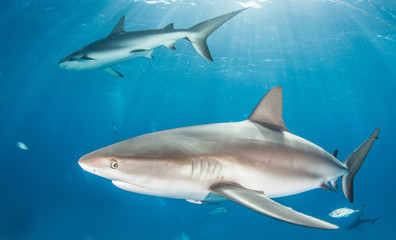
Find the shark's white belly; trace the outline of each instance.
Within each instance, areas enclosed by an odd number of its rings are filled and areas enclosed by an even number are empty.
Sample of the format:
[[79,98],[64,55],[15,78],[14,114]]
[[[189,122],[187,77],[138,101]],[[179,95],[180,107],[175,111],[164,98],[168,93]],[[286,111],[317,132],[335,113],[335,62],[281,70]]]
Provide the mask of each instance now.
[[173,183],[164,183],[163,181],[159,181],[154,184],[153,183],[153,187],[146,186],[140,186],[123,182],[113,180],[112,183],[116,186],[124,190],[136,193],[155,196],[163,197],[180,199],[203,200],[207,199],[210,192],[206,186],[197,184],[192,184],[179,182]]

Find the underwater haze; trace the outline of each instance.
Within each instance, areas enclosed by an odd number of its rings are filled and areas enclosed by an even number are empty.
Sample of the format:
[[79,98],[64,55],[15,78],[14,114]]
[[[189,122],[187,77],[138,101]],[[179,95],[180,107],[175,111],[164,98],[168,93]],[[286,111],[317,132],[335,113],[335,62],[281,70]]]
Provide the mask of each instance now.
[[[0,156],[0,239],[79,239],[83,240],[132,239],[200,240],[205,239],[390,239],[394,238],[396,192],[393,185],[395,172],[396,96],[396,0],[112,0],[46,0],[16,1],[2,1],[0,28],[2,34],[0,40]],[[210,214],[220,206],[193,204],[183,200],[140,195],[119,189],[108,180],[83,171],[77,162],[80,157],[92,151],[129,138],[148,133],[173,128],[212,123],[241,121],[247,118],[264,95],[274,86],[283,87],[283,119],[290,132],[316,144],[331,153],[338,148],[338,158],[341,162],[379,126],[380,134],[354,181],[354,202],[350,203],[344,196],[341,189],[336,192],[319,189],[275,200],[298,211],[340,226],[340,230],[320,230],[293,225],[264,216],[230,201],[223,203],[221,214]],[[249,6],[248,10],[241,12],[210,35],[207,42],[214,61],[210,62],[199,55],[186,39],[175,42],[176,51],[161,46],[153,51],[154,60],[141,57],[113,66],[126,77],[119,78],[100,70],[73,72],[58,68],[59,61],[76,50],[109,34],[121,16],[125,15],[125,31],[163,28],[171,22],[177,28],[188,28],[202,21]],[[347,229],[356,219],[357,214],[344,218],[332,218],[327,214],[341,207],[357,209],[363,205],[364,219],[378,219],[373,226],[369,221],[359,226],[361,230]],[[22,147],[16,143],[23,142],[29,150]]]

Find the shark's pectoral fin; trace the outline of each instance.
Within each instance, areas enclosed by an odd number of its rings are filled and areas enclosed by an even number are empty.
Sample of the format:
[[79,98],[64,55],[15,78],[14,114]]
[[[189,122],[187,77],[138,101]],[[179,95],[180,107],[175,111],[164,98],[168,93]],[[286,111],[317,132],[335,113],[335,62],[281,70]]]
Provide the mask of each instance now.
[[106,67],[108,68],[104,68],[103,70],[110,74],[114,76],[120,77],[124,77],[121,73],[117,71],[110,67]]
[[224,197],[260,213],[279,220],[299,225],[316,228],[329,229],[338,229],[338,226],[315,218],[298,212],[290,208],[280,204],[272,200],[262,193],[247,189],[237,184],[231,183],[216,183],[210,187],[210,190]]

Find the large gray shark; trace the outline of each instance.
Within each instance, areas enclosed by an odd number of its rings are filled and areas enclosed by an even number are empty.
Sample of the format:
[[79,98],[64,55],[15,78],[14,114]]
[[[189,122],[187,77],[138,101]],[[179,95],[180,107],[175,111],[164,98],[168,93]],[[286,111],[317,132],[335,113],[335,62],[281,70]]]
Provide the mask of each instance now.
[[348,200],[353,201],[353,180],[379,132],[378,127],[371,136],[342,163],[333,155],[314,144],[289,132],[284,124],[282,116],[282,88],[275,87],[265,95],[248,119],[241,122],[212,124],[174,129],[147,134],[114,144],[85,155],[78,161],[81,167],[89,172],[111,180],[114,185],[125,190],[138,193],[164,197],[184,199],[197,203],[229,199],[260,213],[286,222],[315,228],[336,229],[338,226],[295,211],[272,200],[270,198],[296,194],[317,188],[331,189],[329,182],[337,189],[336,180],[341,177],[344,194]]
[[152,53],[154,49],[160,46],[165,46],[175,51],[174,43],[181,39],[187,39],[201,56],[211,61],[213,61],[206,42],[207,37],[223,24],[242,11],[247,8],[219,16],[200,23],[188,29],[175,29],[173,22],[162,29],[154,29],[146,30],[125,32],[124,27],[125,15],[120,19],[111,33],[106,37],[90,44],[78,50],[64,58],[59,63],[59,67],[71,71],[81,71],[102,69],[111,74],[116,76],[123,77],[122,74],[114,70],[111,66],[137,57],[144,57],[153,58]]

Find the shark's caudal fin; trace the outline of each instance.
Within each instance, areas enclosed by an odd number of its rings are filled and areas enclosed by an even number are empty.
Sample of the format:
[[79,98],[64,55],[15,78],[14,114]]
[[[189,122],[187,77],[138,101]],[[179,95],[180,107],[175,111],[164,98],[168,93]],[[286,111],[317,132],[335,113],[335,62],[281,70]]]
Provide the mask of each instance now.
[[372,225],[375,226],[375,222],[381,218],[383,216],[380,216],[372,220],[371,221]]
[[344,162],[344,164],[348,167],[349,171],[342,178],[342,185],[344,194],[347,199],[351,202],[353,202],[353,182],[355,175],[358,171],[361,166],[371,147],[374,142],[374,140],[378,139],[378,136],[380,128],[377,128],[366,141],[351,154],[350,154]]
[[207,37],[212,33],[218,28],[233,17],[248,8],[243,9],[239,10],[223,15],[213,18],[198,24],[188,29],[189,33],[186,39],[191,42],[193,46],[200,55],[208,60],[213,61],[212,57],[209,51],[206,41]]

